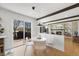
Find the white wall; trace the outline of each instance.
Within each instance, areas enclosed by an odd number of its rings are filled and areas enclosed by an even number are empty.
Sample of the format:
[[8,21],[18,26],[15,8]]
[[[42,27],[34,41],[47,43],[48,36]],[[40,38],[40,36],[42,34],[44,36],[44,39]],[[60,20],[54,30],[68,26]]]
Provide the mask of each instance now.
[[36,36],[37,35],[36,31],[37,33],[36,28],[36,20],[34,19],[20,14],[12,12],[2,8],[0,8],[0,16],[2,19],[0,22],[1,22],[5,29],[5,31],[4,35],[6,36],[5,41],[5,50],[11,49],[13,44],[13,21],[16,20],[22,20],[27,22],[31,22],[31,34],[32,38]]
[[41,33],[41,36],[42,38],[46,38],[47,43],[51,43],[52,45],[50,46],[59,50],[64,51],[64,35],[55,35],[43,33]]

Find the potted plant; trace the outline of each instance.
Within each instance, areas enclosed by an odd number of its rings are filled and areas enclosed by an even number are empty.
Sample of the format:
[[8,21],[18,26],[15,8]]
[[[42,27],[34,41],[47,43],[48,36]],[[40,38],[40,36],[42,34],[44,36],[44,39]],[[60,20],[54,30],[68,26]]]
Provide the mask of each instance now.
[[78,32],[76,31],[75,30],[74,34],[77,38],[78,35]]

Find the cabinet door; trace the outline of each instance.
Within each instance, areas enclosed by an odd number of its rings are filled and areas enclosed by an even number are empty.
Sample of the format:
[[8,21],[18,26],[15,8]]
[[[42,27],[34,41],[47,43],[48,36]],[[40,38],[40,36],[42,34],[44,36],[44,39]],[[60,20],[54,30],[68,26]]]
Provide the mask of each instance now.
[[4,39],[2,38],[0,38],[0,56],[4,55]]

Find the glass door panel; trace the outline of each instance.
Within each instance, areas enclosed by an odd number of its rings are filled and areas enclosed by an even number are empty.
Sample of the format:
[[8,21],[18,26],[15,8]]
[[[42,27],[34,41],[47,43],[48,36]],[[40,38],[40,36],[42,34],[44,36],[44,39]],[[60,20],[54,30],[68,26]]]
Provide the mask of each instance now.
[[19,20],[14,20],[14,42],[13,47],[15,47],[23,44],[23,39],[24,27],[24,22]]

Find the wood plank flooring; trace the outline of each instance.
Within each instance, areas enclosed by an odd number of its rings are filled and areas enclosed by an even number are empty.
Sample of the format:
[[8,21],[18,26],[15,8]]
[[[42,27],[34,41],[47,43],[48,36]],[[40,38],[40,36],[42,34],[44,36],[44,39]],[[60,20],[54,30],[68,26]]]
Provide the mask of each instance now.
[[45,50],[41,51],[42,50],[38,51],[35,50],[33,51],[38,53],[34,54],[36,53],[33,53],[34,56],[60,56],[64,55],[64,52],[61,51],[57,49],[53,48],[47,46],[47,49],[44,51]]
[[65,39],[64,43],[66,43],[64,45],[65,49],[64,47],[65,51],[64,54],[70,56],[79,56],[79,43],[73,42],[73,38],[71,37],[65,37]]

